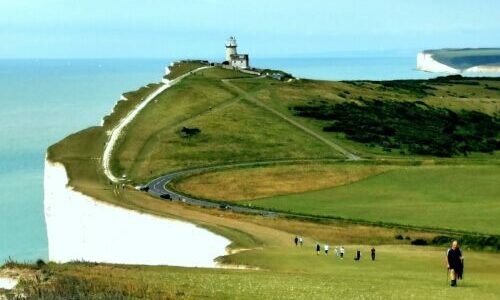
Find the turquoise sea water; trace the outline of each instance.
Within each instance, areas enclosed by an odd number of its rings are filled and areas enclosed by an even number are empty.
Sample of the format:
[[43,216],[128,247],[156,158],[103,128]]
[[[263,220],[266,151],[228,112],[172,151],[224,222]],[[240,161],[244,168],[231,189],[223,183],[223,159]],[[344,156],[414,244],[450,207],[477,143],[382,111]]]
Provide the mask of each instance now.
[[251,65],[260,68],[266,68],[281,69],[301,78],[337,80],[380,80],[403,79],[423,79],[435,77],[443,74],[428,73],[415,70],[416,62],[416,55],[410,55],[386,56],[361,56],[351,57],[347,56],[337,57],[311,58],[304,59],[300,58],[278,58],[254,59],[250,61]]
[[43,172],[45,148],[71,133],[92,125],[99,125],[102,117],[110,111],[123,92],[135,89],[146,83],[161,80],[167,60],[0,60],[0,235],[0,265],[9,257],[21,261],[47,258],[47,241],[43,213]]
[[[159,80],[170,60],[0,60],[0,169],[0,264],[9,257],[21,261],[47,257],[47,241],[43,216],[43,167],[46,148],[71,133],[92,125],[100,125],[101,118],[110,111],[123,92],[136,89],[142,85]],[[351,79],[389,79],[430,78],[438,75],[414,71],[415,55],[391,57],[368,57],[300,58],[255,59],[250,62],[255,67],[281,69],[303,78],[344,80]]]

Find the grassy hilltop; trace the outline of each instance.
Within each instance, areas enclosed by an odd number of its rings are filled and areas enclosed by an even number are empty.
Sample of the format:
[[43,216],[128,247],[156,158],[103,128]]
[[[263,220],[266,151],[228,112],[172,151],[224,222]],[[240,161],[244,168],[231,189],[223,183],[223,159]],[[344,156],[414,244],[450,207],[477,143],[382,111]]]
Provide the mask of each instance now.
[[[280,81],[215,67],[192,74],[158,96],[126,128],[113,153],[112,170],[117,177],[124,176],[127,187],[123,190],[108,182],[100,165],[109,130],[158,85],[153,84],[127,94],[128,100],[119,102],[104,124],[75,133],[49,148],[48,159],[65,164],[73,188],[102,201],[161,216],[190,221],[232,240],[228,254],[217,260],[227,266],[247,266],[246,270],[106,265],[89,263],[49,264],[35,268],[10,264],[4,267],[24,268],[39,278],[21,285],[26,292],[66,298],[153,299],[329,299],[334,298],[357,299],[496,299],[500,289],[498,242],[500,210],[498,181],[500,174],[498,145],[499,132],[484,132],[480,124],[497,124],[500,110],[500,80],[493,78],[387,81],[358,81],[340,82],[301,80]],[[209,166],[218,166],[243,162],[247,165],[197,173],[176,179],[171,186],[184,193],[215,201],[222,201],[292,213],[286,217],[268,217],[235,213],[228,210],[208,209],[157,199],[132,187],[171,171]],[[450,289],[444,282],[444,245],[453,237],[466,241],[466,280],[459,289]],[[387,115],[401,142],[397,144],[365,126],[381,123],[365,109],[375,102],[408,104],[406,113]],[[465,125],[460,117],[445,122],[432,121],[427,133],[432,139],[417,139],[421,135],[407,131],[415,106],[452,116],[474,111],[475,118]],[[324,130],[339,122],[337,106],[350,103],[358,105],[356,117],[370,118],[371,122],[353,122],[351,131],[337,126],[334,130]],[[333,246],[345,245],[347,258],[342,260],[314,252],[316,242]],[[459,141],[447,155],[433,155],[411,149],[437,149],[441,144],[432,143],[435,137]],[[192,63],[173,66],[169,80],[201,66]],[[312,111],[321,106],[321,114],[300,115],[297,106]],[[304,247],[295,247],[291,241],[296,234],[304,237]],[[362,261],[354,264],[352,255],[358,247],[363,253]],[[377,247],[377,262],[369,261],[369,248]],[[354,132],[373,132],[364,143]],[[456,212],[464,217],[457,221]]]

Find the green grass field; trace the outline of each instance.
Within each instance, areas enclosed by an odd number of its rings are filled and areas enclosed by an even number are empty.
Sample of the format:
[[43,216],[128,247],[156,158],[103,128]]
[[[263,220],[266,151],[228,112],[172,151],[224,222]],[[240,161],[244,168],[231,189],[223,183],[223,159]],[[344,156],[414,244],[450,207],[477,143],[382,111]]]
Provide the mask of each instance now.
[[[51,288],[41,289],[46,296],[54,294],[70,297],[79,294],[82,299],[90,296],[103,298],[132,297],[152,299],[336,299],[480,299],[496,299],[500,290],[500,275],[496,271],[500,266],[499,254],[466,253],[466,269],[463,282],[459,283],[459,288],[453,289],[446,284],[446,271],[443,267],[444,249],[424,248],[401,246],[377,246],[377,258],[374,263],[369,259],[368,246],[349,245],[346,249],[346,258],[341,260],[331,255],[316,255],[312,244],[307,240],[303,248],[292,246],[291,242],[278,248],[261,251],[242,252],[233,256],[232,261],[259,266],[260,270],[204,269],[169,267],[122,266],[83,264],[48,265],[45,269],[50,271]],[[353,261],[354,252],[359,246],[364,255],[359,263]]]
[[[324,299],[497,299],[500,292],[500,256],[494,252],[466,250],[465,279],[457,290],[445,285],[444,247],[412,246],[410,240],[420,239],[432,240],[438,233],[418,228],[375,226],[333,219],[313,220],[305,218],[268,217],[234,213],[228,210],[207,209],[159,199],[133,189],[131,185],[170,171],[191,167],[251,161],[290,159],[317,159],[304,165],[275,165],[257,168],[231,169],[187,178],[175,183],[191,192],[207,193],[220,187],[250,204],[307,214],[341,217],[428,227],[449,228],[499,234],[498,153],[491,155],[477,154],[445,160],[386,152],[350,141],[339,135],[322,132],[322,122],[302,119],[293,115],[288,106],[307,103],[313,98],[333,103],[360,97],[412,101],[418,98],[414,89],[387,87],[377,82],[333,82],[301,80],[287,83],[254,77],[234,71],[217,68],[210,68],[187,77],[152,101],[125,130],[115,150],[112,165],[116,176],[126,175],[132,182],[124,190],[108,182],[101,169],[101,159],[108,131],[156,86],[152,85],[127,94],[129,101],[121,101],[102,126],[89,128],[68,137],[49,148],[48,159],[65,164],[70,180],[70,187],[101,201],[155,215],[189,221],[226,237],[232,241],[228,255],[218,258],[219,262],[227,267],[246,266],[253,269],[210,269],[167,267],[123,266],[87,263],[49,264],[40,270],[26,265],[8,264],[2,268],[16,268],[32,275],[33,281],[27,280],[18,287],[28,295],[42,294],[48,299],[57,296],[68,299]],[[427,103],[452,109],[475,109],[491,114],[499,112],[497,91],[483,87],[500,85],[497,80],[480,80],[479,86],[459,83],[433,84],[432,95],[423,96]],[[367,159],[359,162],[332,163],[331,159],[344,158],[330,146],[254,101],[220,80],[233,77],[232,83],[262,103],[324,137]],[[313,248],[316,242],[333,246],[346,245],[347,257],[342,261],[323,255],[317,256]],[[170,74],[176,77],[199,66],[180,64]],[[200,133],[190,137],[181,137],[181,127],[201,129]],[[305,245],[301,248],[293,247],[292,240],[297,234],[304,237]],[[373,244],[377,249],[377,262],[369,261],[368,252]],[[360,264],[353,261],[354,252],[359,247],[364,253]],[[464,217],[460,222],[455,217],[455,209]],[[400,235],[409,239],[394,239]],[[329,159],[328,165],[320,160]]]
[[394,170],[343,186],[299,194],[278,196],[246,202],[251,205],[298,213],[325,216],[334,216],[352,219],[359,219],[380,222],[386,222],[420,226],[451,229],[496,234],[500,234],[500,225],[498,221],[500,217],[500,166],[447,166],[425,167],[410,167]]
[[[113,167],[117,174],[127,174],[128,178],[137,181],[142,181],[169,171],[186,168],[237,162],[283,159],[320,158],[340,158],[341,156],[325,145],[285,122],[276,118],[270,113],[248,102],[221,82],[220,78],[248,77],[248,75],[229,70],[219,69],[208,69],[187,78],[162,94],[137,117],[128,127],[115,152],[115,163]],[[179,132],[182,126],[200,128],[200,134],[189,138],[182,137]]]

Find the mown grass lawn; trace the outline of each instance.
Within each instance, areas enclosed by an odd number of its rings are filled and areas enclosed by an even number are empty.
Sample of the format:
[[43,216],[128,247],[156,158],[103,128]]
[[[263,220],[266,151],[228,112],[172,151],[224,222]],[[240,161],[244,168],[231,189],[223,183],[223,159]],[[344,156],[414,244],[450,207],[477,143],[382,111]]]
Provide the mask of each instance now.
[[298,213],[326,216],[334,216],[355,219],[451,229],[494,234],[500,233],[500,167],[494,164],[493,166],[454,166],[410,167],[394,170],[344,186],[299,194],[273,197],[246,202],[251,205]]

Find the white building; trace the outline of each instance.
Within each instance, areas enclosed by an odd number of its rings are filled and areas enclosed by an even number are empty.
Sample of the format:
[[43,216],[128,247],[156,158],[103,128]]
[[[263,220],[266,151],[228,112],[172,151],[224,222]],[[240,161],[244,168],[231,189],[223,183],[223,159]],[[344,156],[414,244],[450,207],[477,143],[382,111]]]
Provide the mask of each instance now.
[[230,37],[227,41],[225,45],[226,49],[226,54],[225,59],[227,63],[231,66],[236,68],[245,69],[249,68],[249,58],[248,54],[238,54],[237,51],[237,43],[235,37]]

